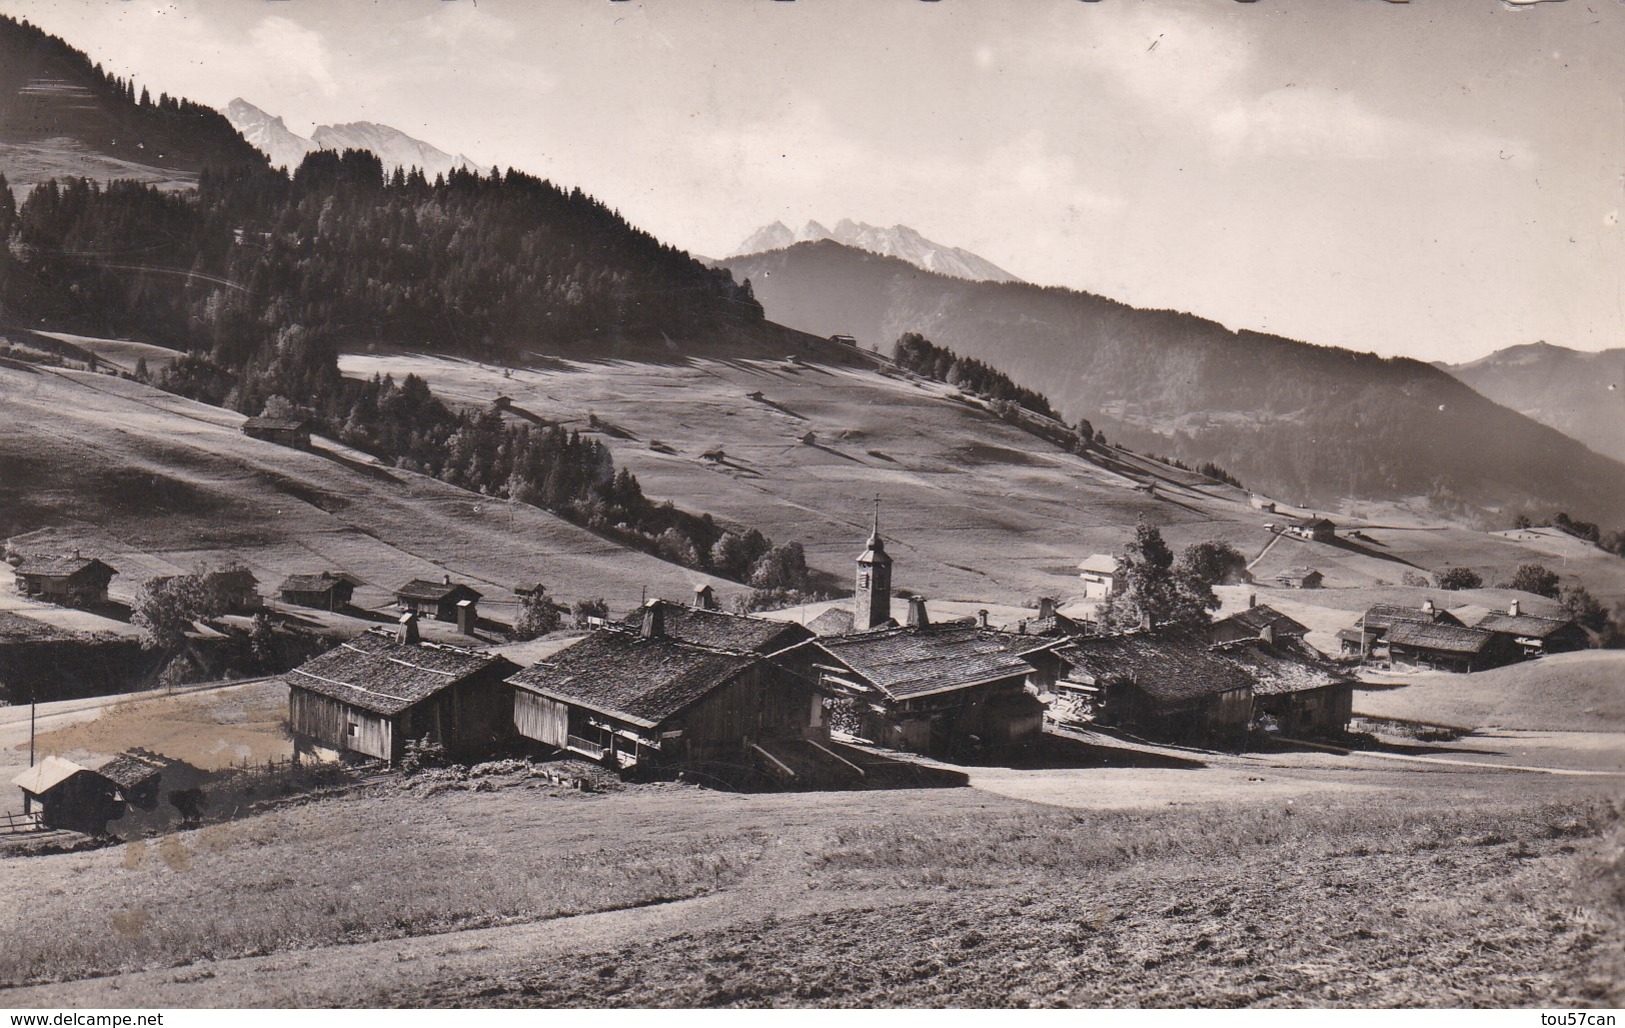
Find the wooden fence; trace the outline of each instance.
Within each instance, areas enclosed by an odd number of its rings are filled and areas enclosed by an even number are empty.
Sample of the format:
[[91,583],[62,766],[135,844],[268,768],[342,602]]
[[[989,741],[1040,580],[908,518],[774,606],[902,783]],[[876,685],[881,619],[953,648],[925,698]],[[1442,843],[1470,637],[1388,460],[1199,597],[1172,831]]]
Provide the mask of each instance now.
[[26,814],[10,813],[0,814],[0,835],[9,835],[43,831],[44,827],[40,812],[31,812]]

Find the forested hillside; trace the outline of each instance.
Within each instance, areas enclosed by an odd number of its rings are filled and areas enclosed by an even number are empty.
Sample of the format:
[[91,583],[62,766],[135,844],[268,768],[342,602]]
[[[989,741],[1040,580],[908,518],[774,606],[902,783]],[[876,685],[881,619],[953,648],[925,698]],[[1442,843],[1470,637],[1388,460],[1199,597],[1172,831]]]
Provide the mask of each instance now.
[[721,262],[756,283],[769,318],[815,333],[847,332],[886,352],[903,332],[919,332],[962,355],[985,361],[1028,388],[1039,388],[1068,420],[1087,419],[1112,438],[1146,451],[1222,465],[1256,488],[1293,501],[1329,507],[1342,497],[1395,498],[1427,497],[1441,510],[1529,509],[1542,515],[1557,507],[1611,523],[1625,504],[1625,466],[1596,454],[1563,434],[1489,401],[1438,368],[1407,358],[1388,359],[1223,326],[1183,312],[1143,310],[1089,293],[1015,283],[975,283],[934,275],[906,263],[822,241]]

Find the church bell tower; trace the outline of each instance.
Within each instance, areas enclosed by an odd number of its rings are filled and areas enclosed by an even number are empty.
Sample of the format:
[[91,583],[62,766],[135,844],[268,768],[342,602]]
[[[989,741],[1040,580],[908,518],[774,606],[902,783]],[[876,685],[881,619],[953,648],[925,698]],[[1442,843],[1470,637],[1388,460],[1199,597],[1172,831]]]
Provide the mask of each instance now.
[[892,559],[886,552],[878,531],[879,498],[875,502],[874,525],[865,550],[857,559],[853,628],[857,631],[867,631],[887,624],[891,619],[891,579]]

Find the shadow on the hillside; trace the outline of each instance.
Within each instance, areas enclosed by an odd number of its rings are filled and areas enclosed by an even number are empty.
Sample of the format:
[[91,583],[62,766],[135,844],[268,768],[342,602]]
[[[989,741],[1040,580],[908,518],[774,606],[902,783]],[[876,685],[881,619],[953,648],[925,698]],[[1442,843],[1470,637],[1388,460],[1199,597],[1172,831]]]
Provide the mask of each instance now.
[[1052,770],[1102,768],[1152,768],[1194,770],[1206,767],[1206,763],[1200,759],[1163,752],[1156,752],[1124,742],[1119,745],[1104,737],[1085,739],[1046,731],[1036,740],[1016,751],[963,761],[967,766],[1007,767],[1019,770]]

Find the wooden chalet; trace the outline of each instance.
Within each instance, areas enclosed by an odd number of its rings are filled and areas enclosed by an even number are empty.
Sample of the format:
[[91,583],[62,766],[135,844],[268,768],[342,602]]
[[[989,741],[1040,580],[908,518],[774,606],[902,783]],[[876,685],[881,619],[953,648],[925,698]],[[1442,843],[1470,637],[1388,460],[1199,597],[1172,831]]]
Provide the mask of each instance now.
[[457,624],[461,633],[471,635],[478,619],[477,604],[483,594],[464,584],[453,582],[447,574],[440,583],[416,578],[396,590],[397,605],[401,611]]
[[1191,632],[1166,630],[1084,638],[1055,650],[1066,667],[1055,689],[1054,713],[1058,720],[1084,720],[1163,738],[1197,742],[1235,740],[1247,734],[1253,713],[1253,678],[1238,665],[1211,650],[1206,638]]
[[1505,613],[1491,612],[1479,620],[1474,627],[1491,632],[1510,641],[1510,652],[1523,659],[1529,659],[1551,653],[1569,652],[1589,648],[1589,636],[1580,624],[1569,618],[1554,618],[1521,613],[1519,601],[1513,600]]
[[1290,737],[1334,737],[1345,733],[1352,714],[1352,695],[1356,680],[1325,660],[1318,652],[1299,639],[1286,639],[1273,643],[1250,639],[1216,646],[1215,654],[1238,665],[1253,681],[1253,721]]
[[[822,701],[808,676],[795,673],[765,655],[798,626],[727,615],[733,625],[698,615],[718,615],[654,600],[639,611],[636,632],[619,625],[608,627],[510,677],[513,724],[519,735],[552,748],[600,761],[618,770],[644,775],[688,772],[704,778],[734,779],[762,770],[784,781],[803,776],[806,759],[828,740]],[[824,748],[829,761],[846,763]]]
[[1368,608],[1355,625],[1338,633],[1341,650],[1345,656],[1376,657],[1387,657],[1387,633],[1397,623],[1434,624],[1455,627],[1465,627],[1461,620],[1428,599],[1417,607],[1389,604],[1378,604]]
[[250,417],[242,425],[242,432],[251,438],[298,449],[308,450],[312,447],[310,422],[301,418]]
[[[832,698],[839,713],[838,727],[882,745],[918,753],[949,756],[1008,748],[1035,739],[1042,729],[1043,706],[1025,687],[1036,668],[1011,649],[1000,633],[987,632],[972,621],[930,626],[921,616],[917,624],[820,639],[808,646],[820,689]],[[1034,646],[1048,646],[1044,641],[1032,639]]]
[[130,806],[151,810],[157,804],[161,771],[157,763],[132,754],[75,761],[50,755],[11,780],[22,790],[24,813],[37,813],[41,825],[99,835],[105,833],[108,822],[122,817]]
[[48,602],[69,606],[96,606],[108,603],[108,587],[117,570],[96,558],[80,556],[77,552],[71,556],[44,556],[27,558],[14,569],[16,587],[21,594]]
[[1211,627],[1210,639],[1214,644],[1246,640],[1258,640],[1268,643],[1291,640],[1302,640],[1309,631],[1307,627],[1267,605],[1256,604],[1251,598],[1246,609],[1214,622]]
[[1473,672],[1501,666],[1518,658],[1511,638],[1486,630],[1442,623],[1425,623],[1410,621],[1397,621],[1386,631],[1385,638],[1389,659],[1394,662],[1411,664],[1458,672]]
[[1286,588],[1303,589],[1317,589],[1322,587],[1324,583],[1324,575],[1316,569],[1304,566],[1286,569],[1275,576],[1276,583]]
[[1335,523],[1324,517],[1313,516],[1293,519],[1286,524],[1283,530],[1285,533],[1302,539],[1323,542],[1331,542],[1335,540]]
[[354,590],[361,582],[347,573],[323,571],[319,573],[290,575],[277,589],[282,602],[292,605],[334,611],[351,605]]
[[1078,568],[1084,589],[1084,598],[1091,600],[1104,600],[1121,591],[1122,585],[1118,575],[1119,569],[1119,560],[1113,555],[1096,553],[1091,555],[1079,564]]
[[333,760],[352,754],[396,763],[403,757],[408,740],[442,746],[449,755],[467,757],[487,756],[512,735],[512,692],[503,682],[518,667],[501,656],[418,640],[414,615],[407,614],[398,633],[375,628],[300,666],[285,677],[289,687],[290,725],[298,754]]

